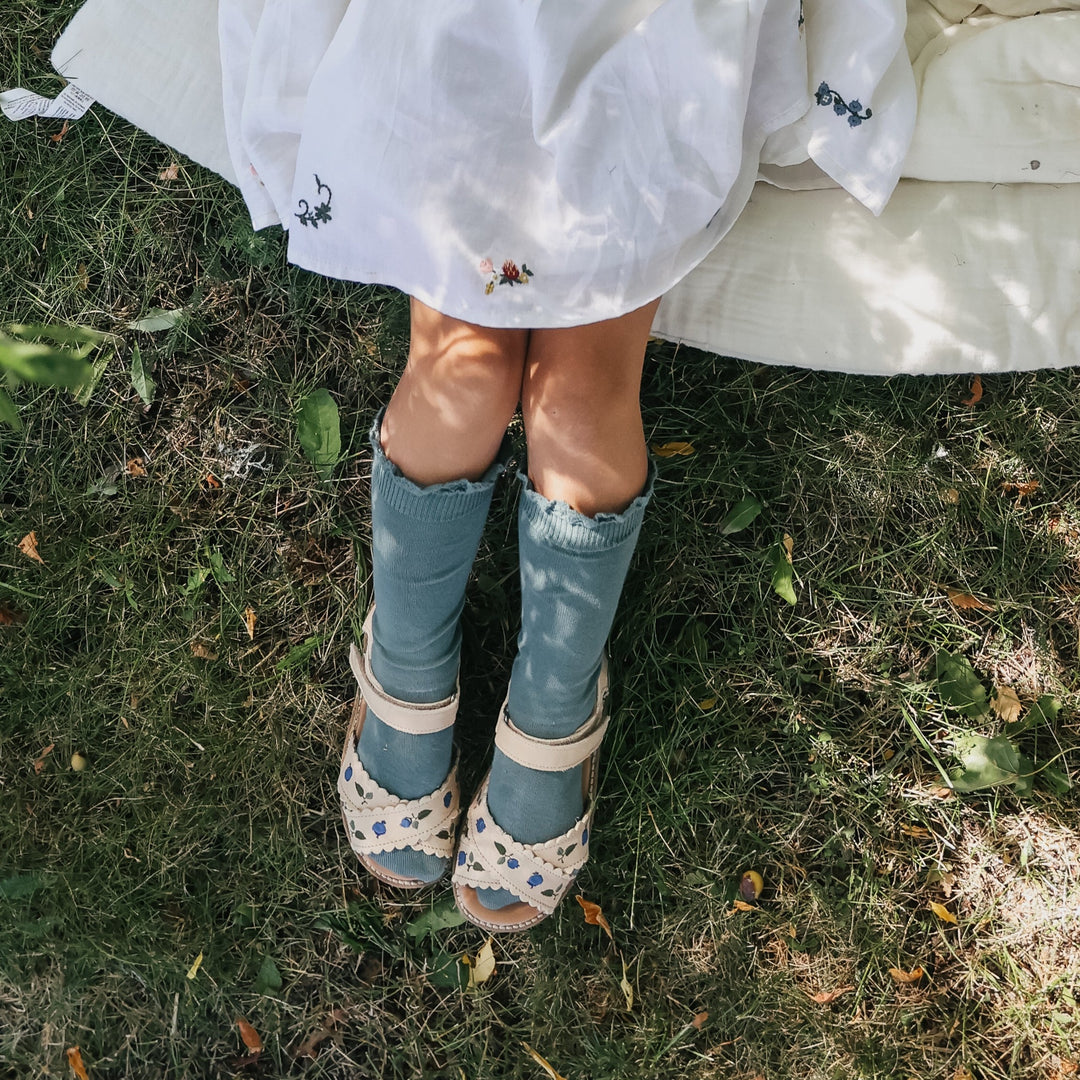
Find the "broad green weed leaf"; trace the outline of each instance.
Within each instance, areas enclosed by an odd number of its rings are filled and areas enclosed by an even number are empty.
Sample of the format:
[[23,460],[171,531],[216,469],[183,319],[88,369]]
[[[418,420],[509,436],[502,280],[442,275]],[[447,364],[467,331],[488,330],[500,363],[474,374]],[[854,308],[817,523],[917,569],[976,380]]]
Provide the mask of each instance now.
[[1051,695],[1043,695],[1029,709],[1024,717],[1011,723],[1006,724],[1004,730],[1009,737],[1015,737],[1042,724],[1050,724],[1054,722],[1061,707],[1060,702]]
[[464,990],[469,984],[469,968],[461,962],[460,958],[440,949],[431,960],[431,967],[426,976],[429,983],[433,986],[439,988]]
[[788,603],[793,606],[798,602],[793,583],[793,568],[791,558],[793,543],[791,537],[785,534],[783,540],[779,541],[770,548],[768,556],[773,568],[771,580],[771,586],[774,592]]
[[16,431],[23,430],[23,424],[14,403],[7,393],[2,389],[0,389],[0,420],[7,424]]
[[12,900],[30,896],[45,884],[43,879],[37,875],[27,874],[21,875],[17,874],[0,881],[0,898]]
[[75,352],[41,342],[20,341],[0,335],[0,368],[18,379],[39,384],[77,388],[82,386],[92,373],[90,364]]
[[11,336],[24,341],[50,341],[59,345],[74,346],[77,356],[84,357],[103,341],[111,336],[85,327],[36,324],[13,324],[7,328]]
[[990,738],[976,734],[966,734],[956,738],[954,750],[962,765],[951,773],[952,784],[956,791],[968,792],[1006,784],[1016,784],[1021,777],[1022,768],[1020,756],[1009,740],[1003,734]]
[[462,925],[466,921],[455,905],[453,896],[448,896],[437,902],[427,911],[410,921],[405,927],[405,933],[420,942],[442,930]]
[[328,390],[321,388],[310,392],[302,401],[297,422],[297,435],[301,445],[321,480],[329,479],[340,456],[340,432],[338,408]]
[[302,643],[291,648],[284,658],[277,663],[275,670],[279,673],[289,670],[306,662],[316,650],[326,639],[326,635],[316,635],[308,638]]
[[1046,765],[1039,770],[1038,775],[1046,786],[1051,790],[1059,794],[1064,794],[1072,790],[1073,785],[1071,780],[1065,771],[1054,766]]
[[1035,764],[1028,756],[1020,755],[1018,762],[1018,775],[1013,787],[1016,794],[1023,797],[1031,795],[1034,787]]
[[751,496],[746,496],[734,505],[721,521],[719,527],[720,535],[729,535],[741,531],[750,525],[761,512],[762,506],[760,502]]
[[260,994],[280,991],[283,984],[281,975],[271,956],[267,953],[264,957],[253,986],[254,992]]
[[950,705],[969,717],[979,717],[988,711],[987,692],[966,658],[961,655],[939,651],[936,660],[937,686],[939,695],[946,704]]
[[167,310],[156,308],[150,310],[146,315],[127,324],[128,329],[144,332],[156,332],[173,328],[179,324],[185,316],[185,312],[183,308]]
[[156,385],[150,375],[147,367],[143,362],[139,348],[135,345],[132,355],[131,377],[133,387],[145,405],[149,406],[153,401],[156,391]]
[[223,557],[218,549],[213,549],[207,553],[209,561],[211,565],[211,571],[216,583],[220,585],[225,584],[234,583],[237,579],[228,569],[224,563]]

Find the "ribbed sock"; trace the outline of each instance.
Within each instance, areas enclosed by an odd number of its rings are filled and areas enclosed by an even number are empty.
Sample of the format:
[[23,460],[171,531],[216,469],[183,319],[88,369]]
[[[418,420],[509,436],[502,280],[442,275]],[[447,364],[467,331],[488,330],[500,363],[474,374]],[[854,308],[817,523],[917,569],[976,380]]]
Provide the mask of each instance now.
[[[373,458],[371,490],[373,543],[372,562],[376,607],[373,623],[372,672],[388,695],[413,704],[430,704],[452,696],[456,685],[461,642],[460,622],[465,589],[490,505],[494,484],[504,467],[503,454],[479,481],[459,480],[423,487],[411,482],[382,452],[379,435],[382,417],[381,411],[371,431]],[[447,777],[451,761],[453,728],[417,736],[390,728],[369,710],[356,750],[365,768],[378,784],[402,798],[419,798],[437,789]],[[371,856],[394,874],[434,882],[446,869],[447,861],[411,848]]]
[[[514,723],[529,735],[547,739],[567,737],[587,719],[594,708],[601,660],[653,485],[652,467],[644,490],[622,514],[601,513],[590,519],[564,504],[543,498],[520,473],[523,489],[519,512],[519,552],[522,595],[522,625],[511,677],[507,711]],[[495,750],[488,801],[493,818],[516,840],[534,844],[563,834],[583,813],[582,766],[556,773],[527,769]],[[518,900],[508,890],[477,890],[480,901],[492,911]]]

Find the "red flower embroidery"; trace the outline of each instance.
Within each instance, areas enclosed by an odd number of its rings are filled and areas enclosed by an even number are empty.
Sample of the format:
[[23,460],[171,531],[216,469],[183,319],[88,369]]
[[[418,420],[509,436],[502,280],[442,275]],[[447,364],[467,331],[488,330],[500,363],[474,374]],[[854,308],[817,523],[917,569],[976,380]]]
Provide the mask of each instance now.
[[513,261],[508,260],[503,263],[502,270],[502,275],[508,282],[513,283],[520,280],[520,273],[519,269]]
[[508,259],[504,261],[499,271],[494,269],[494,265],[490,259],[484,259],[480,265],[481,272],[490,273],[491,277],[485,288],[485,293],[491,295],[496,285],[523,285],[528,283],[533,273],[524,262],[520,267],[513,261]]

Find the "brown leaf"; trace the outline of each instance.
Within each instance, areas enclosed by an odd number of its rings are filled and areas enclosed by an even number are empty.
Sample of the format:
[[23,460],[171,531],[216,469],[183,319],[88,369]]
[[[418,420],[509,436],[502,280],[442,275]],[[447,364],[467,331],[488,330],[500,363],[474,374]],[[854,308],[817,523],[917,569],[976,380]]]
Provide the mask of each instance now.
[[786,532],[783,536],[782,546],[788,563],[791,564],[793,557],[793,538],[788,534]]
[[88,1074],[82,1060],[79,1045],[66,1049],[66,1053],[69,1065],[78,1080],[89,1080]]
[[322,1025],[313,1032],[292,1054],[293,1060],[305,1057],[316,1058],[316,1051],[321,1044],[329,1038],[334,1038],[336,1034],[334,1027],[346,1019],[347,1013],[342,1009],[334,1009],[327,1016]]
[[810,996],[813,1001],[819,1004],[828,1004],[834,1001],[844,994],[854,989],[854,986],[846,986],[830,991],[823,991]]
[[958,505],[960,501],[960,494],[958,490],[954,488],[946,488],[940,490],[939,494],[942,500],[947,503],[953,505]]
[[602,927],[610,939],[614,942],[613,932],[599,905],[587,900],[579,893],[576,897],[584,912],[585,923]]
[[65,118],[60,132],[49,136],[50,140],[56,143],[60,143],[69,130],[69,122]]
[[244,612],[244,621],[250,640],[254,639],[256,620],[256,614],[253,608],[247,606]]
[[527,1043],[523,1042],[521,1044],[530,1056],[545,1072],[551,1080],[565,1080],[567,1079],[556,1071],[553,1066]]
[[31,531],[22,538],[18,545],[18,549],[28,557],[44,565],[46,565],[38,550],[38,543],[35,531]]
[[932,912],[945,922],[955,925],[957,925],[957,917],[943,905],[937,902],[930,902],[929,907]]
[[89,287],[89,276],[88,269],[85,263],[79,263],[77,267],[77,279],[79,290],[86,291]]
[[973,595],[947,586],[946,591],[950,602],[959,609],[974,609],[990,611],[995,610],[994,606],[983,601]]
[[179,174],[179,166],[177,162],[173,162],[158,174],[158,179],[162,181],[173,181],[177,179]]
[[41,774],[45,764],[45,759],[52,751],[55,747],[55,743],[53,743],[44,748],[34,763],[34,768],[35,774]]
[[1003,492],[1016,494],[1019,499],[1033,493],[1040,488],[1040,481],[1029,481],[1020,483],[1008,482],[1002,482],[1001,487]]
[[754,906],[741,899],[734,899],[732,908],[728,913],[729,915],[738,912],[750,912],[756,910]]
[[913,969],[909,972],[893,967],[889,967],[889,973],[896,982],[900,984],[911,984],[917,982],[922,979],[924,972],[921,966]]
[[4,605],[0,605],[0,625],[22,625],[25,621],[25,615]]
[[134,477],[145,477],[147,474],[142,457],[135,457],[127,461],[126,466],[128,474]]
[[690,1025],[696,1030],[700,1030],[707,1021],[709,1017],[709,1013],[706,1009],[694,1015]]
[[1022,705],[1014,690],[1008,687],[997,687],[993,698],[990,703],[992,708],[999,718],[1006,723],[1014,723],[1022,713]]
[[695,454],[695,449],[692,443],[681,441],[673,441],[662,444],[651,444],[651,450],[656,457],[666,458],[677,456],[689,456]]
[[962,404],[969,406],[974,406],[982,399],[983,393],[983,388],[981,375],[976,374],[972,382],[970,392],[970,397],[962,401]]
[[214,651],[207,645],[200,641],[191,641],[190,648],[193,656],[201,659],[210,660],[216,660],[218,657],[218,653]]
[[248,1050],[256,1054],[262,1051],[263,1047],[261,1038],[253,1026],[244,1018],[238,1017],[235,1022],[239,1029],[243,1041]]

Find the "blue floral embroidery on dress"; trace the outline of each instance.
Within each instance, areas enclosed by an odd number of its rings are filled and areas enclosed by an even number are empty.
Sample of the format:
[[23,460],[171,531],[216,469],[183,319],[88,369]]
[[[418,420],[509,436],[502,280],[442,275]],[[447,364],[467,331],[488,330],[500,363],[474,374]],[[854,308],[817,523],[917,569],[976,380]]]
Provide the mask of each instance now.
[[861,101],[854,99],[850,102],[845,101],[842,96],[830,88],[826,82],[822,82],[815,93],[815,98],[818,105],[827,106],[831,105],[835,114],[839,116],[847,116],[847,121],[850,127],[857,127],[874,115],[869,107],[863,113]]
[[313,209],[308,201],[302,198],[297,201],[301,212],[293,215],[305,226],[311,226],[317,229],[320,223],[328,223],[332,220],[331,209],[332,192],[329,186],[323,183],[317,174],[313,174],[317,187],[317,194],[326,193],[324,201]]

